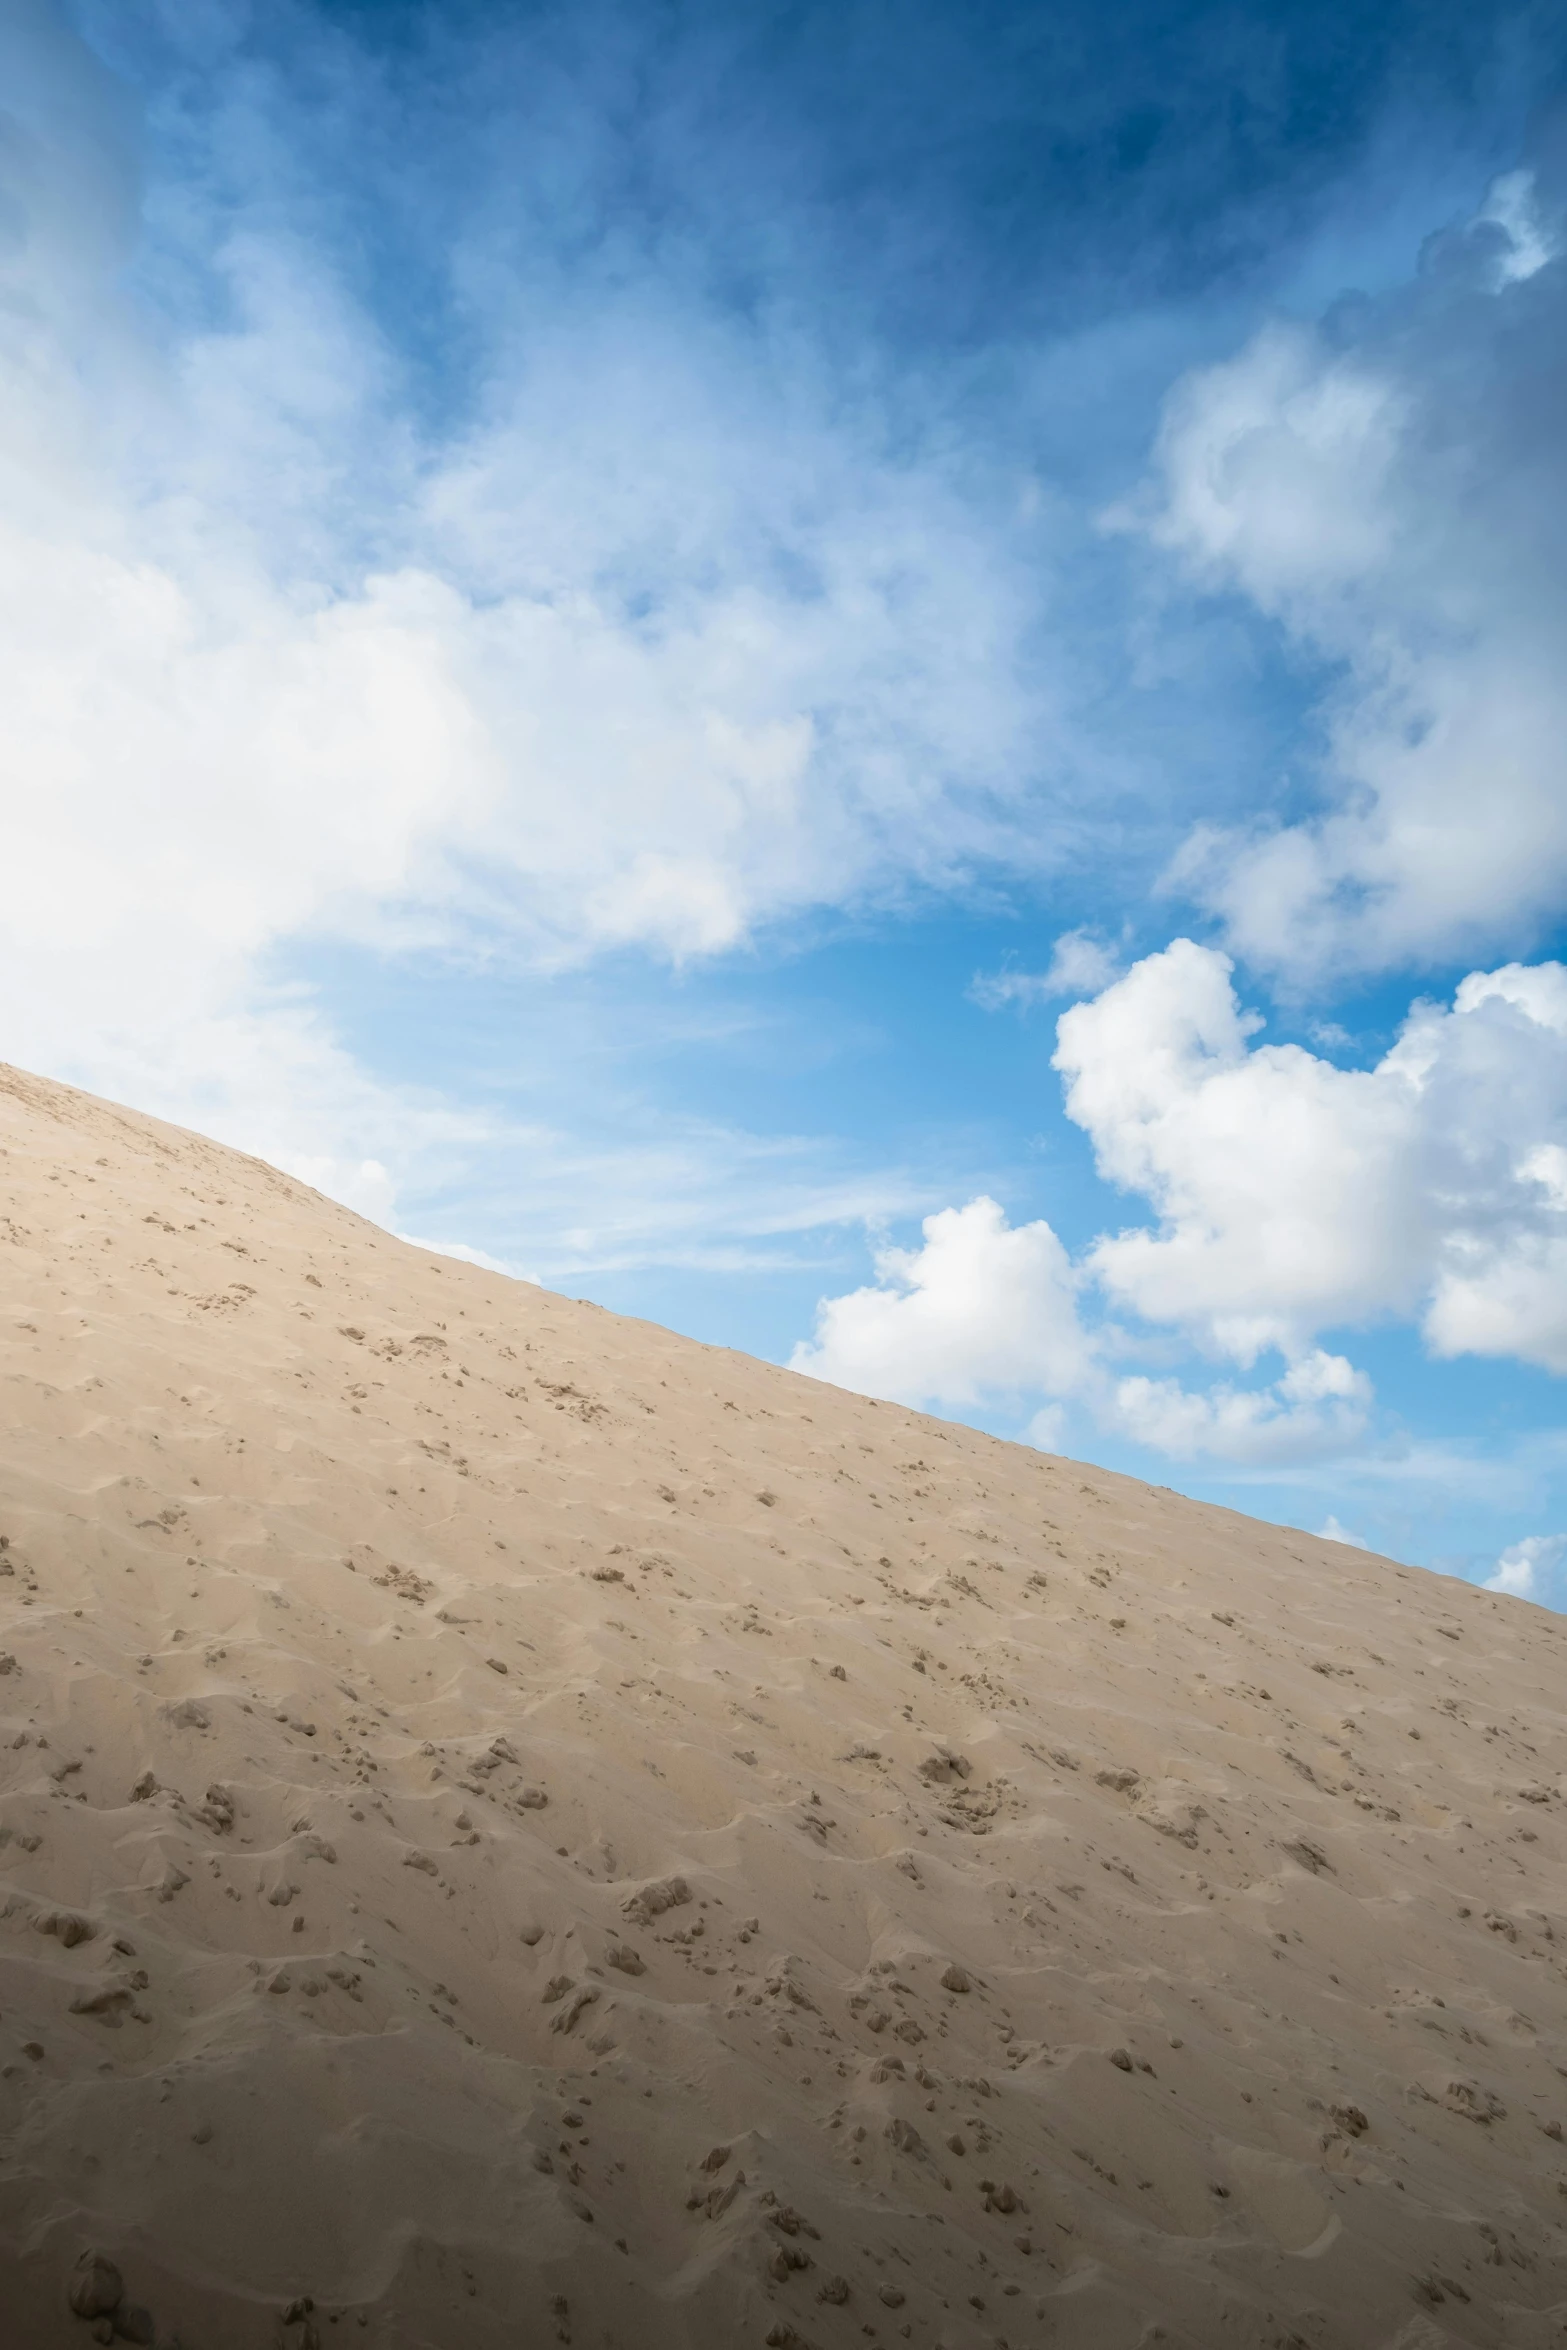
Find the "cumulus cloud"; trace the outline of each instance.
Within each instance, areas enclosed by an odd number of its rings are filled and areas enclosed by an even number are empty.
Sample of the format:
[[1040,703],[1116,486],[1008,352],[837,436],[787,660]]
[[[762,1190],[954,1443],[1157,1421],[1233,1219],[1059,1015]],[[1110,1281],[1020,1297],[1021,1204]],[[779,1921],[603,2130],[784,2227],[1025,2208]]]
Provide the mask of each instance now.
[[1223,1382],[1197,1393],[1172,1380],[1133,1376],[1116,1381],[1110,1407],[1100,1418],[1134,1440],[1175,1458],[1206,1458],[1238,1464],[1282,1466],[1340,1454],[1365,1433],[1373,1393],[1370,1381],[1345,1358],[1313,1349],[1268,1387],[1242,1390]]
[[[875,1284],[821,1303],[814,1342],[796,1350],[795,1366],[878,1394],[961,1405],[1012,1392],[1071,1402],[1103,1428],[1175,1457],[1280,1465],[1343,1455],[1367,1438],[1375,1397],[1364,1371],[1320,1342],[1328,1332],[1391,1320],[1415,1320],[1434,1354],[1506,1355],[1567,1371],[1567,968],[1551,963],[1469,974],[1448,1006],[1418,1002],[1391,1048],[1371,1069],[1343,1069],[1299,1046],[1260,1042],[1261,1019],[1238,1002],[1229,957],[1183,938],[1060,1016],[1056,1057],[1068,1113],[1090,1136],[1101,1176],[1147,1205],[1152,1221],[1100,1236],[1073,1262],[1047,1223],[1013,1227],[990,1198],[926,1218],[921,1249],[880,1253]],[[1171,1328],[1202,1354],[1250,1367],[1270,1351],[1284,1359],[1274,1378],[1244,1387],[1119,1367]],[[1048,1406],[1039,1440],[1058,1442],[1065,1422]]]
[[1114,1375],[1110,1358],[1128,1343],[1126,1332],[1085,1329],[1078,1309],[1084,1278],[1047,1222],[1012,1226],[996,1201],[983,1197],[925,1218],[921,1248],[878,1252],[875,1283],[820,1303],[813,1340],[796,1347],[791,1367],[855,1390],[913,1404],[970,1407],[1002,1399],[1050,1397],[1029,1419],[1027,1438],[1044,1449],[1060,1449],[1074,1408],[1100,1428],[1172,1457],[1258,1466],[1296,1464],[1343,1452],[1364,1434],[1373,1397],[1370,1381],[1344,1357],[1310,1349],[1267,1386],[1241,1390],[1226,1382],[1197,1392],[1172,1379]]
[[1484,1588],[1524,1598],[1545,1601],[1552,1590],[1567,1553],[1567,1535],[1528,1536],[1504,1549],[1493,1571],[1485,1580]]
[[1372,1546],[1364,1538],[1341,1525],[1335,1514],[1329,1513],[1323,1525],[1318,1531],[1318,1538],[1363,1550],[1370,1550]]
[[1417,1004],[1392,1049],[1370,1070],[1346,1070],[1297,1046],[1254,1042],[1260,1021],[1237,1003],[1227,956],[1181,939],[1060,1019],[1055,1064],[1065,1079],[1067,1113],[1090,1134],[1102,1175],[1151,1204],[1157,1221],[1100,1238],[1084,1265],[1114,1303],[1156,1323],[1175,1324],[1243,1364],[1270,1346],[1300,1360],[1323,1331],[1387,1318],[1418,1318],[1434,1352],[1512,1355],[1567,1370],[1567,970],[1556,964],[1505,967],[1465,979],[1450,1009]]
[[1567,796],[1561,791],[1560,746],[1567,727],[1567,593],[1558,553],[1567,524],[1567,476],[1557,394],[1567,327],[1560,189],[1530,170],[1503,176],[1470,223],[1429,241],[1417,281],[1386,296],[1341,304],[1320,327],[1271,323],[1231,359],[1189,374],[1168,398],[1150,493],[1112,518],[1145,532],[1203,588],[1240,594],[1327,669],[1320,812],[1299,820],[1193,834],[1173,876],[1213,908],[1248,961],[1302,978],[1339,968],[1426,962],[1510,942],[1555,914],[1567,880]]
[[1000,1393],[1063,1394],[1084,1378],[1088,1355],[1076,1311],[1076,1277],[1063,1244],[1044,1220],[1013,1228],[996,1201],[982,1197],[925,1218],[921,1248],[878,1252],[876,1284],[821,1303],[813,1339],[796,1347],[790,1367],[841,1386],[904,1402],[972,1405]]
[[1046,1450],[1062,1447],[1074,1406],[1098,1426],[1173,1457],[1283,1466],[1341,1452],[1363,1433],[1372,1399],[1371,1383],[1344,1358],[1312,1349],[1267,1387],[1245,1390],[1226,1384],[1196,1393],[1172,1379],[1112,1375],[1105,1346],[1125,1347],[1125,1334],[1085,1329],[1078,1310],[1083,1275],[1046,1221],[1012,1226],[996,1201],[985,1197],[925,1218],[919,1249],[878,1251],[875,1283],[820,1303],[813,1339],[794,1350],[791,1367],[861,1392],[919,1405],[973,1406],[1006,1398],[1051,1396],[1029,1419],[1027,1439]]

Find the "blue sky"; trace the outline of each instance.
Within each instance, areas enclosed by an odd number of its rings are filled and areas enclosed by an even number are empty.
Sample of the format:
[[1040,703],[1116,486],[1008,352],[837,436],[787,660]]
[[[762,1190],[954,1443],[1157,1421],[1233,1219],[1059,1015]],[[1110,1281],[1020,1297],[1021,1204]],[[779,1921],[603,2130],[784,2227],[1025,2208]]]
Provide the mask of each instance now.
[[1553,9],[1255,7],[239,5],[239,0],[18,0],[0,27],[0,801],[9,886],[0,951],[0,1052],[264,1152],[397,1229],[696,1334],[1560,1605],[1567,1602],[1567,661],[1567,214],[1567,39]]

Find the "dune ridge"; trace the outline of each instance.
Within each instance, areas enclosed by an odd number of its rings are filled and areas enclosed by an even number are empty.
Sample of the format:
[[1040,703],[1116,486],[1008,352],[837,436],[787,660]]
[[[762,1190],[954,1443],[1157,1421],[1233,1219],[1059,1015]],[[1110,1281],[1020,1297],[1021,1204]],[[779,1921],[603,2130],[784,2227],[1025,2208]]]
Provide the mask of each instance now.
[[0,2299],[7,2339],[48,2350],[101,2338],[227,2350],[489,2350],[921,2345],[1418,2350],[1567,2340],[1567,2010],[1562,1623],[1544,1611],[884,1405],[406,1246],[259,1162],[55,1084],[0,1069]]

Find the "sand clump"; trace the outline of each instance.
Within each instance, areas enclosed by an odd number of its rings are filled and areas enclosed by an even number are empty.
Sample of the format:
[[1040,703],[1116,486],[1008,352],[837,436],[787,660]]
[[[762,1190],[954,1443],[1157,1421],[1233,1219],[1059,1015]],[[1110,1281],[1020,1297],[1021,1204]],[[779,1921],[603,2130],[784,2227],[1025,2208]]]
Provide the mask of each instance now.
[[116,2339],[205,2350],[526,2350],[888,2346],[1428,2350],[1446,2342],[1542,2350],[1567,2334],[1567,1914],[1563,1914],[1565,1626],[1543,1611],[847,1394],[403,1245],[261,1164],[58,1086],[0,1072],[0,2312],[29,2350]]

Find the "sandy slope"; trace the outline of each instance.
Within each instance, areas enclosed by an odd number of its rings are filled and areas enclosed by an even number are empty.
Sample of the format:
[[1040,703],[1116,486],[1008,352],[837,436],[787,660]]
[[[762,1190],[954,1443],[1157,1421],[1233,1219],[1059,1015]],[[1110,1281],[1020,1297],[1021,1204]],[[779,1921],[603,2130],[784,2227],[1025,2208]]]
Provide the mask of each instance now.
[[123,2335],[217,2346],[849,2345],[1543,2345],[1567,2340],[1563,1624],[1543,1612],[882,1406],[404,1247],[263,1166],[61,1088],[0,1071],[0,2302],[8,2345],[87,2343],[65,2288],[84,2247],[119,2265]]

